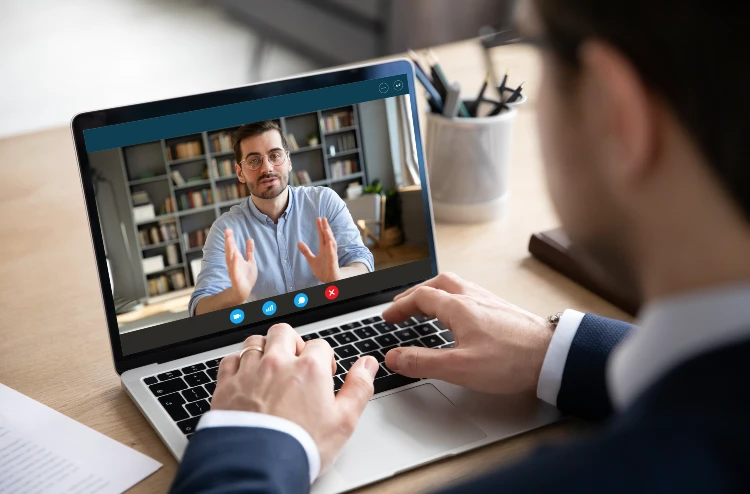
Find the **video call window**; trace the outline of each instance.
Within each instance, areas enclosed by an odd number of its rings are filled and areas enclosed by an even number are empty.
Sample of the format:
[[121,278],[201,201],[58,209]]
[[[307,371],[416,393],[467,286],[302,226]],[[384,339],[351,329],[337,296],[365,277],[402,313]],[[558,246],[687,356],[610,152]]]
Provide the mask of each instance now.
[[[263,121],[249,121],[244,125],[89,153],[119,329],[124,334],[256,301],[266,310],[274,296],[303,293],[305,289],[430,258],[428,238],[409,97],[405,95]],[[263,211],[274,198],[287,196],[286,206],[275,222]],[[256,274],[246,261],[247,239],[253,239]],[[307,303],[295,294],[295,305]]]

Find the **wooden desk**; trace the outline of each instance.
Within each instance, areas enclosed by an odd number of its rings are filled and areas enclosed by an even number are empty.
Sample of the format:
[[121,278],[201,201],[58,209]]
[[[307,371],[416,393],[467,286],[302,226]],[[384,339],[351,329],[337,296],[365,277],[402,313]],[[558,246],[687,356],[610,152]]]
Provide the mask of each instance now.
[[[0,382],[162,462],[165,467],[135,487],[134,492],[166,492],[175,473],[176,462],[124,392],[113,367],[72,142],[67,127],[0,140],[0,300]],[[453,271],[479,283],[513,303],[543,316],[570,307],[611,317],[627,318],[625,314],[529,257],[526,249],[530,233],[558,225],[545,191],[534,119],[535,84],[539,79],[538,61],[530,48],[498,48],[493,55],[499,67],[509,66],[514,84],[518,74],[528,81],[529,102],[522,108],[515,127],[516,138],[510,175],[512,195],[506,218],[494,223],[470,226],[436,225],[440,270]],[[564,422],[421,468],[361,490],[365,492],[416,492],[430,489],[519,458],[541,440],[564,436],[574,428],[571,422]],[[436,49],[448,74],[459,81],[468,92],[478,89],[484,76],[481,52],[473,43],[461,43]]]

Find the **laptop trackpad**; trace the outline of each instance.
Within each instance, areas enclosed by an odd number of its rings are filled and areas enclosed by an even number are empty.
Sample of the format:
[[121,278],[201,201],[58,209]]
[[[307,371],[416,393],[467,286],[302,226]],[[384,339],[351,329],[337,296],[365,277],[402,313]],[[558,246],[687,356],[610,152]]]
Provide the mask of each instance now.
[[355,432],[334,465],[334,469],[347,480],[359,480],[380,476],[384,477],[442,456],[451,450],[486,437],[485,433],[463,416],[450,401],[431,384],[423,385],[373,400],[369,403],[358,424]]

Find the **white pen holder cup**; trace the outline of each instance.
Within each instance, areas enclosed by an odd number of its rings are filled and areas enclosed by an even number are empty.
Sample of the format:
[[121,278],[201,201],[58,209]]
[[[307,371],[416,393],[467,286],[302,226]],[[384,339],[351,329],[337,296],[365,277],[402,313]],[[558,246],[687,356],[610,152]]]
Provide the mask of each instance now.
[[509,196],[509,172],[513,124],[517,114],[517,109],[511,106],[509,111],[504,111],[496,116],[480,118],[450,118],[431,113],[427,113],[425,142],[426,158],[434,216],[436,221],[455,223],[475,223],[496,220],[503,216]]

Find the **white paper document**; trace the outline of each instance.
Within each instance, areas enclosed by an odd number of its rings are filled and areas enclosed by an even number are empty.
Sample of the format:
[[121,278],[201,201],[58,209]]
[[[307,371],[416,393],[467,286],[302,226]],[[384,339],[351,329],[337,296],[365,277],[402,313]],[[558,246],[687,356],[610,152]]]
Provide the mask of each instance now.
[[100,494],[119,493],[128,489],[160,468],[160,463],[71,419],[40,403],[0,384],[0,494],[32,494],[39,493]]

